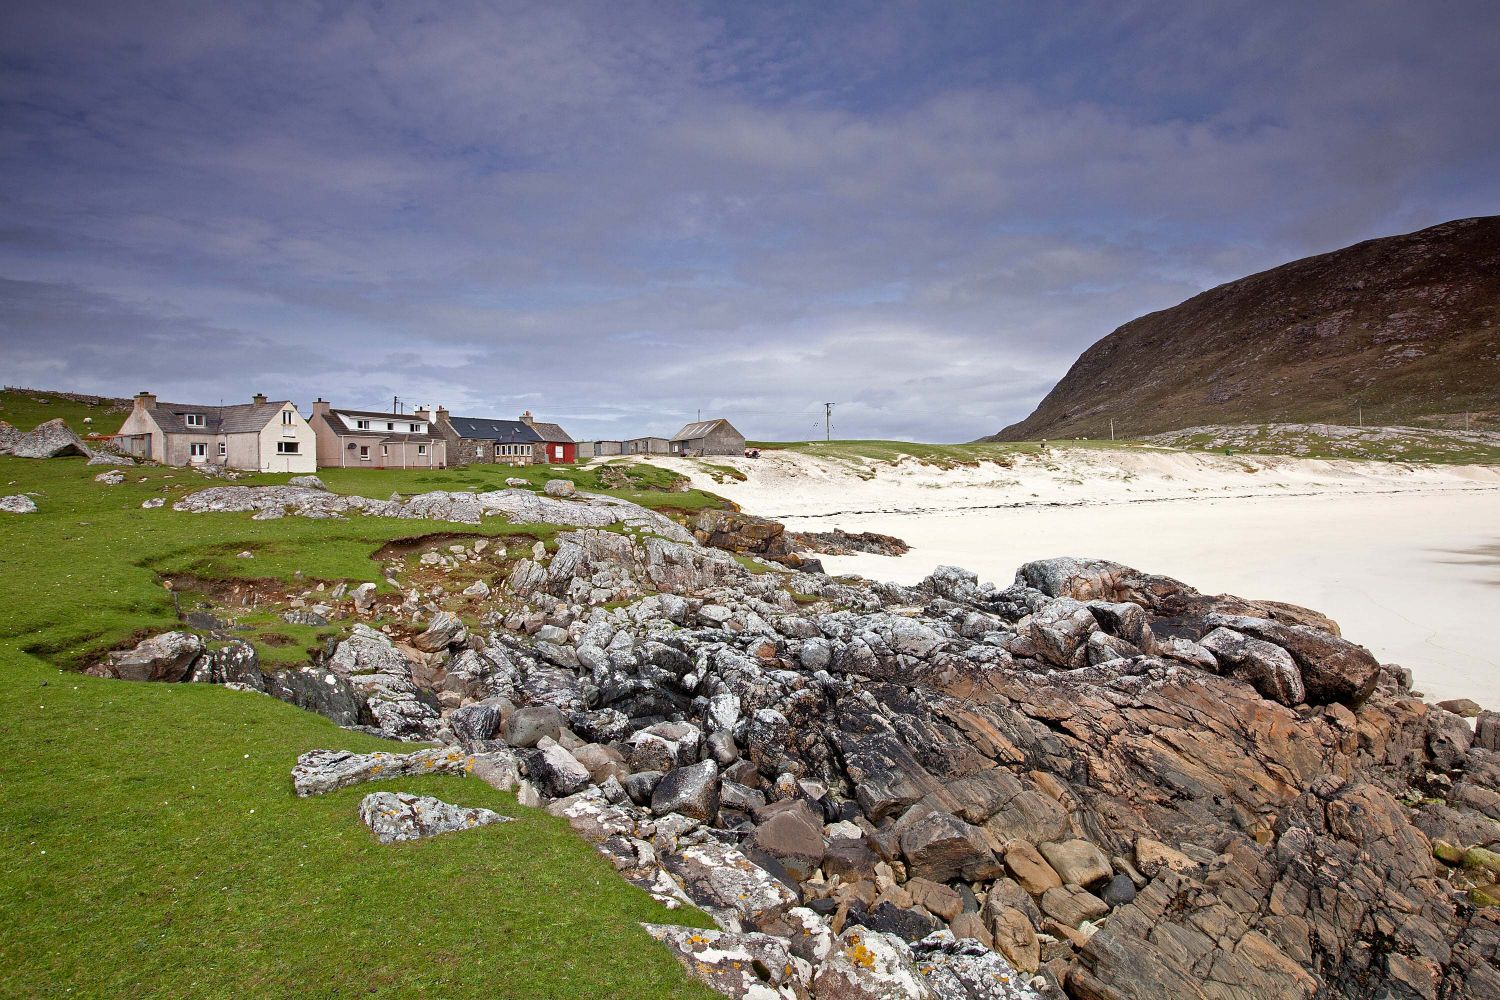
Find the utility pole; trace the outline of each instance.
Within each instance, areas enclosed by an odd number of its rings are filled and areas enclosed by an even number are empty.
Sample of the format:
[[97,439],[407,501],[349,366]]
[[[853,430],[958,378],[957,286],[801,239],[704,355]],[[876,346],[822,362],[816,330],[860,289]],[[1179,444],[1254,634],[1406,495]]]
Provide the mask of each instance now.
[[399,396],[393,396],[392,413],[400,413],[400,403]]
[[1358,407],[1358,421],[1359,427],[1363,428],[1362,405]]
[[1109,422],[1110,426],[1110,440],[1113,441],[1115,440],[1115,423],[1112,417]]
[[825,406],[825,442],[831,441],[831,414],[835,403],[826,401],[823,405]]

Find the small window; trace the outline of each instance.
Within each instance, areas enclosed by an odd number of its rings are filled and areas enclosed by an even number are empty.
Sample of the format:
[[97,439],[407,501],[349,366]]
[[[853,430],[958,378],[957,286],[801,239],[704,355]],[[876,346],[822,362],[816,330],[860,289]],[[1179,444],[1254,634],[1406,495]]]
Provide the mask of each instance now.
[[423,425],[419,423],[413,423],[409,425],[411,433],[423,433]]
[[369,420],[356,420],[356,429],[366,430],[370,429],[371,423]]
[[366,445],[359,446],[359,457],[361,461],[370,461],[370,448]]
[[207,447],[205,443],[197,442],[199,443],[190,443],[189,448],[189,452],[190,458],[198,458],[196,459],[206,458],[207,451],[206,450]]
[[185,425],[191,427],[201,427],[205,426],[205,419],[203,414],[199,413],[189,413],[185,415]]
[[497,457],[503,456],[504,452],[503,450],[505,446],[498,444],[494,445],[494,455]]
[[291,455],[300,454],[300,443],[295,441],[277,441],[277,454]]
[[385,430],[389,431],[393,431],[395,427],[395,422],[387,422]]
[[293,422],[293,410],[283,410],[281,416],[281,421],[283,425],[291,425]]
[[418,444],[417,449],[417,454],[420,456],[425,456],[427,453],[427,446]]
[[221,458],[226,456],[227,452],[227,443],[221,440],[218,444],[218,454]]
[[389,453],[389,449],[388,446],[382,445],[381,448],[381,453],[382,457],[388,457]]

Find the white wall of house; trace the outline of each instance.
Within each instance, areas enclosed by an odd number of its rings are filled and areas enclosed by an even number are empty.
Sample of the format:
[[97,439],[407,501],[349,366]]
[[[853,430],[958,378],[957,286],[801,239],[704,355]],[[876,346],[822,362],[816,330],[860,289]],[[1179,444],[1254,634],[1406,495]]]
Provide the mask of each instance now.
[[[316,434],[294,405],[288,403],[281,412],[289,417],[277,416],[266,425],[255,439],[258,449],[258,468],[262,472],[314,473],[317,467]],[[253,435],[236,435],[252,439]],[[257,466],[240,466],[234,467],[253,468]],[[235,446],[231,443],[231,453]]]
[[[401,434],[430,434],[430,424],[427,420],[411,418],[398,418],[387,420],[371,417],[362,417],[334,410],[351,430],[376,434],[396,433]],[[367,427],[360,425],[365,422],[369,423]]]

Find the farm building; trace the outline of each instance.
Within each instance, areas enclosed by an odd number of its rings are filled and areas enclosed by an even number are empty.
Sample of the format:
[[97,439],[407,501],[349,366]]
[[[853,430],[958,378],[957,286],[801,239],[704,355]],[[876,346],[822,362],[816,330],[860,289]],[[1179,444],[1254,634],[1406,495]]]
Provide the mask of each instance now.
[[519,420],[454,417],[443,407],[416,411],[431,423],[434,433],[444,439],[450,464],[460,465],[479,464],[528,465],[535,462],[535,449],[541,442],[541,437],[527,424]]
[[719,418],[691,423],[680,430],[670,441],[671,454],[686,456],[739,456],[744,454],[746,439],[726,419]]
[[647,436],[624,440],[622,453],[632,455],[667,454],[671,453],[671,441],[664,437]]
[[594,441],[577,442],[577,458],[582,459],[589,459],[599,457],[612,457],[624,454],[624,442],[617,440],[594,440]]
[[316,449],[313,430],[291,401],[270,401],[263,395],[255,395],[250,403],[225,405],[188,404],[161,402],[150,392],[141,392],[136,396],[131,410],[113,441],[123,453],[172,465],[208,465],[253,471],[309,473],[315,471]]

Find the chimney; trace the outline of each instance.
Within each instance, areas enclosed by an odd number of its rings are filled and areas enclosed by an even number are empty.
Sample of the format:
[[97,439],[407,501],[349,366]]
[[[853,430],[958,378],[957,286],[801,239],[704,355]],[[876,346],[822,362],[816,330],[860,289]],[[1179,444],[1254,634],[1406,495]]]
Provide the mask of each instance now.
[[418,407],[413,411],[413,415],[430,423],[434,420],[432,408],[424,406]]
[[152,393],[145,391],[141,391],[135,396],[134,403],[136,409],[144,409],[154,406],[156,402],[156,396]]
[[320,396],[312,403],[312,411],[314,415],[325,415],[329,412],[330,404]]
[[252,402],[256,405],[266,405],[268,401],[267,396],[261,393],[257,393],[252,398]]
[[437,415],[437,421],[440,423],[446,423],[449,419],[449,412],[445,407],[439,406],[436,411]]
[[534,422],[533,414],[528,410],[522,413],[520,417],[521,422],[522,422],[528,426],[533,426]]

